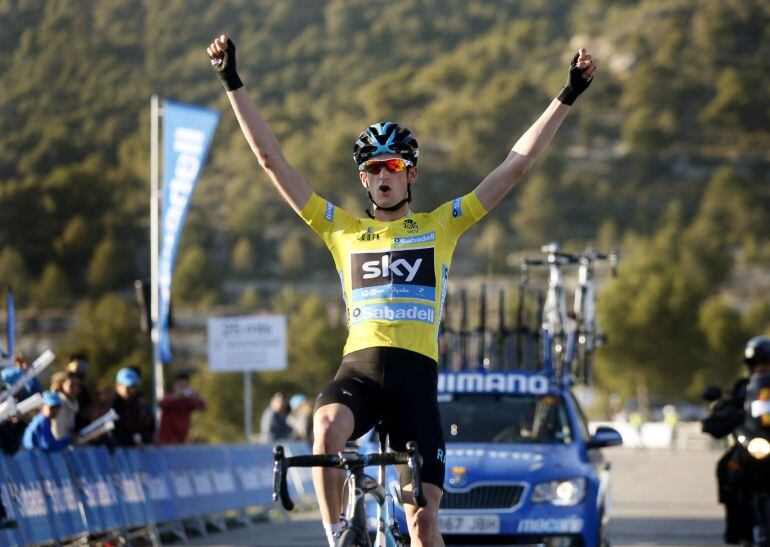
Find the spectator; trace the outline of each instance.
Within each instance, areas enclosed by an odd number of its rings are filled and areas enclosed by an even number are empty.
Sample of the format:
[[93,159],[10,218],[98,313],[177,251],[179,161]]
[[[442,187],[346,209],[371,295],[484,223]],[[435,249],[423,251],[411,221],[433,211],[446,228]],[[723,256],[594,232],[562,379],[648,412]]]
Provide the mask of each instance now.
[[81,385],[78,397],[78,412],[75,418],[75,431],[78,431],[93,421],[95,417],[93,411],[93,399],[92,394],[86,383],[85,378],[90,369],[88,364],[82,354],[72,354],[66,367],[67,372],[74,373],[79,376]]
[[[26,384],[25,389],[27,393],[27,397],[36,393],[42,393],[43,391],[42,385],[37,378],[34,378]],[[23,355],[19,353],[15,353],[13,359],[14,364],[25,373],[30,367],[30,365]]]
[[289,400],[290,412],[287,418],[287,421],[293,431],[292,437],[298,440],[312,442],[312,436],[313,418],[312,414],[313,408],[312,402],[308,400],[308,397],[303,394],[298,393],[293,395]]
[[62,401],[58,394],[47,390],[43,395],[43,404],[40,412],[34,417],[25,430],[23,437],[22,444],[25,449],[39,449],[48,452],[61,450],[71,443],[71,437],[68,436],[61,439],[56,439],[53,434],[52,429],[52,422],[61,410],[62,405]]
[[[0,373],[0,377],[3,381],[5,389],[9,389],[19,382],[24,375],[24,371],[17,366],[11,366],[3,369]],[[16,396],[17,401],[21,401],[37,392],[30,391],[30,383],[24,386],[24,387]]]
[[76,418],[79,410],[78,397],[81,390],[81,382],[80,377],[77,373],[71,372],[58,372],[53,375],[51,382],[51,390],[59,395],[62,401],[62,407],[55,419],[52,420],[52,429],[55,438],[59,439],[73,435],[75,431]]
[[143,402],[139,391],[140,379],[135,370],[128,368],[121,368],[116,375],[116,395],[112,402],[112,407],[119,416],[119,420],[115,423],[114,435],[118,445],[127,447],[144,445],[152,443],[154,428],[151,411]]
[[11,455],[18,451],[21,445],[22,438],[27,426],[27,421],[22,417],[14,417],[0,424],[0,448],[4,454]]
[[[0,425],[0,446],[5,454],[12,454],[18,451],[21,445],[23,435],[26,429],[28,420],[24,417],[14,417]],[[18,366],[11,366],[3,369],[0,376],[6,389],[10,389],[14,385],[24,376],[24,373]],[[21,401],[32,395],[28,390],[28,384],[16,396],[17,401]]]
[[171,394],[164,396],[159,403],[162,412],[159,426],[158,439],[159,444],[185,444],[190,427],[190,418],[193,411],[203,411],[206,407],[205,403],[198,393],[189,386],[190,375],[182,372],[177,374],[174,380]]
[[268,443],[283,439],[288,439],[291,435],[292,429],[287,422],[287,402],[283,393],[277,392],[271,398],[268,406],[262,414],[260,425],[260,441],[263,443]]
[[664,423],[671,428],[671,442],[670,447],[673,451],[677,448],[678,440],[678,432],[679,416],[675,406],[667,403],[662,410]]

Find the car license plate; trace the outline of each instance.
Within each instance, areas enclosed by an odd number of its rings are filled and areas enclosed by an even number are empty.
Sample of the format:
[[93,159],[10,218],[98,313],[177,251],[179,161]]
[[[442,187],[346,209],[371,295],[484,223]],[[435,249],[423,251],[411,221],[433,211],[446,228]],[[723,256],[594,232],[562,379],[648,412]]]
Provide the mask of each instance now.
[[498,534],[500,530],[500,520],[498,515],[439,515],[439,525],[441,533],[456,534]]

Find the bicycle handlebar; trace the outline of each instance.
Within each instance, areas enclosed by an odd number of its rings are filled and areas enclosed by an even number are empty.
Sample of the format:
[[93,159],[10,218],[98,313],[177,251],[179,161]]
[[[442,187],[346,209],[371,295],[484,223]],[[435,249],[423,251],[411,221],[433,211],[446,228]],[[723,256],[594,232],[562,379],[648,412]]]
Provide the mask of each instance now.
[[412,474],[413,496],[418,507],[425,507],[427,502],[423,494],[419,468],[422,464],[422,459],[419,453],[415,442],[411,441],[406,444],[407,453],[401,453],[397,452],[361,454],[352,452],[342,452],[338,454],[305,455],[286,457],[283,446],[279,445],[274,446],[273,501],[280,501],[283,507],[289,512],[294,508],[294,504],[289,494],[286,478],[287,472],[290,467],[331,467],[349,470],[371,466],[407,464]]
[[577,264],[586,261],[590,263],[602,260],[609,261],[612,270],[613,276],[615,276],[619,259],[619,254],[617,250],[613,250],[609,253],[602,253],[589,248],[580,254],[562,252],[553,248],[545,245],[541,250],[549,256],[543,259],[536,259],[524,258],[521,262],[521,269],[526,270],[527,266],[543,266],[556,265]]
[[407,463],[412,475],[412,494],[417,506],[422,508],[426,506],[427,502],[422,491],[422,484],[419,469],[422,465],[422,458],[417,449],[417,444],[413,440],[406,443],[407,457]]

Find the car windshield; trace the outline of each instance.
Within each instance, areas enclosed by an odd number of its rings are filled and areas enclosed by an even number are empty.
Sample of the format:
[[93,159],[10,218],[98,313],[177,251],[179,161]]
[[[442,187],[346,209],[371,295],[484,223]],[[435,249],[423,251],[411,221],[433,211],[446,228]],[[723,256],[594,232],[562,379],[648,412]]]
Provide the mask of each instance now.
[[456,395],[440,401],[439,405],[446,442],[487,443],[555,443],[564,444],[572,442],[572,433],[564,402],[561,397],[552,396],[470,394],[468,395]]

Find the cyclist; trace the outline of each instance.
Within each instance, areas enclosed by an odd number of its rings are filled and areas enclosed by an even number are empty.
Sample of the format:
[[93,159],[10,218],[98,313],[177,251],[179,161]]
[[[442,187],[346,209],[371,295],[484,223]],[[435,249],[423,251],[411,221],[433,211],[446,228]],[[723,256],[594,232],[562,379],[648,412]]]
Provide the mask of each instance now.
[[[452,253],[460,235],[496,205],[520,179],[552,139],[576,99],[589,85],[598,70],[590,55],[582,47],[572,60],[566,86],[513,147],[507,158],[470,193],[450,201],[430,213],[413,213],[410,208],[411,188],[418,178],[419,144],[407,128],[393,122],[374,123],[363,131],[354,144],[354,159],[359,168],[359,179],[369,197],[368,218],[357,218],[315,194],[303,177],[287,162],[272,131],[256,109],[236,71],[235,44],[222,34],[207,49],[215,71],[225,86],[232,107],[251,149],[281,195],[324,241],[330,250],[342,281],[350,331],[336,378],[316,398],[313,453],[338,453],[349,439],[363,435],[380,415],[386,420],[392,449],[403,451],[406,440],[415,440],[424,462],[421,470],[427,507],[417,508],[410,495],[408,472],[399,472],[412,546],[444,545],[438,529],[438,510],[443,488],[445,447],[436,398],[437,368],[437,336]],[[343,475],[339,470],[313,468],[313,477],[327,539],[332,546],[338,529]]]
[[[745,403],[750,377],[755,374],[770,372],[770,337],[761,335],[750,338],[744,349],[744,362],[748,369],[748,375],[737,380],[732,387],[727,397],[714,403],[710,413],[702,422],[703,431],[718,439],[726,437],[736,428],[743,424],[746,416]],[[719,492],[719,501],[725,505],[725,519],[726,525],[724,535],[725,543],[736,544],[741,542],[741,538],[750,533],[746,531],[746,509],[737,485],[737,474],[731,464],[734,458],[738,445],[733,445],[718,462],[717,473]]]

